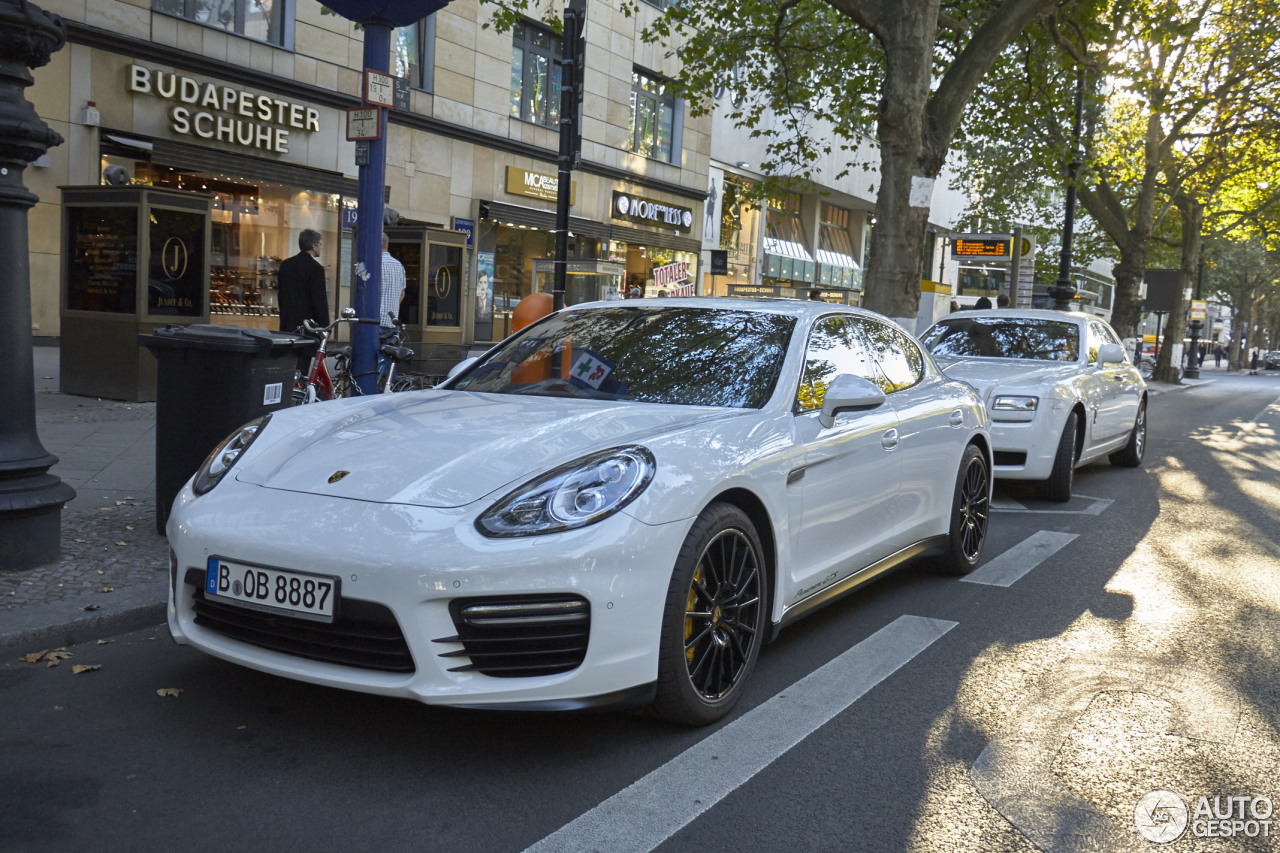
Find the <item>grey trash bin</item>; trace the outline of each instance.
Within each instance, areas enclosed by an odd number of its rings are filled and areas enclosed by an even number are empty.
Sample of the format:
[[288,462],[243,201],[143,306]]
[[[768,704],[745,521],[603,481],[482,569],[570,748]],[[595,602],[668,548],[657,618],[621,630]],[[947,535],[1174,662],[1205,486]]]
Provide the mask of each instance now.
[[156,407],[156,516],[158,532],[163,533],[172,504],[182,487],[213,449],[234,430],[251,419],[292,404],[292,389],[298,357],[314,350],[317,340],[292,334],[233,326],[199,325],[173,326],[138,336],[139,344],[148,348],[158,359]]

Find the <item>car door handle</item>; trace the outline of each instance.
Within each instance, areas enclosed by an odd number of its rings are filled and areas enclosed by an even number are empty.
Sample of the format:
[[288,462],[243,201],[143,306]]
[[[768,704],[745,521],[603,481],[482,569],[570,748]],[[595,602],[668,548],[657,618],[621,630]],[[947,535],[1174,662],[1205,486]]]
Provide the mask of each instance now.
[[897,446],[899,438],[897,429],[888,429],[882,436],[882,446],[887,450],[892,450]]
[[962,410],[958,409],[951,413],[949,421],[952,427],[959,427],[963,425],[964,421],[964,415]]

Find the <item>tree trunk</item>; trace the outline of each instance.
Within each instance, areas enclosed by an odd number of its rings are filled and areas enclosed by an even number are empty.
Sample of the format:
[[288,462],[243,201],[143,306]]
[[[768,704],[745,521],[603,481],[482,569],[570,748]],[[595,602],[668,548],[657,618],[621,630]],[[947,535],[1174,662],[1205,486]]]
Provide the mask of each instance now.
[[[1154,378],[1162,382],[1179,383],[1177,364],[1173,363],[1174,346],[1184,340],[1185,334],[1187,307],[1185,295],[1194,285],[1194,278],[1199,257],[1205,206],[1200,201],[1180,193],[1174,200],[1181,216],[1182,224],[1180,268],[1174,306],[1162,341]],[[1185,353],[1188,359],[1195,358],[1197,353]]]
[[[876,217],[883,225],[872,230],[869,268],[865,282],[864,306],[894,319],[914,334],[920,298],[920,260],[923,254],[931,192],[925,192],[921,181],[931,181],[938,170],[929,171],[925,165],[924,125],[931,78],[931,65],[938,10],[938,0],[916,4],[903,4],[898,14],[889,17],[879,34],[887,60],[879,111],[877,135],[880,147],[880,184],[877,195]],[[913,180],[918,190],[913,198]]]

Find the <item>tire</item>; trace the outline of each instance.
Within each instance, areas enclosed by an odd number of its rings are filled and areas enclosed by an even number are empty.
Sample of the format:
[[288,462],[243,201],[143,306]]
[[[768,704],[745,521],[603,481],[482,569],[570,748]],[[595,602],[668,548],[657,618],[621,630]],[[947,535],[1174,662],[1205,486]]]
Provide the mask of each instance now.
[[1137,467],[1141,465],[1144,457],[1147,431],[1146,411],[1147,405],[1144,399],[1140,404],[1128,442],[1124,448],[1112,454],[1108,457],[1111,464],[1120,467]]
[[969,445],[963,454],[956,479],[946,552],[937,560],[937,567],[945,573],[957,575],[968,574],[976,567],[985,543],[990,513],[991,472],[986,455],[976,445]]
[[1073,412],[1064,426],[1057,449],[1050,477],[1037,486],[1037,495],[1040,499],[1055,502],[1065,502],[1070,499],[1072,492],[1076,454],[1076,433],[1078,426],[1078,416]]
[[660,640],[657,694],[651,710],[667,722],[690,726],[706,725],[724,718],[736,705],[755,666],[766,633],[768,580],[758,535],[745,513],[728,503],[712,503],[696,519],[678,555],[665,601]]

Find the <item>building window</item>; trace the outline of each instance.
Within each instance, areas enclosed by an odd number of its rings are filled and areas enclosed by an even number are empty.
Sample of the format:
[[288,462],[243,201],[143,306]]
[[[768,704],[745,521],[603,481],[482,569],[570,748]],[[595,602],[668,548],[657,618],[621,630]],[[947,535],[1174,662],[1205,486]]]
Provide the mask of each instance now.
[[642,0],[647,4],[660,9],[665,9],[672,5],[676,0]]
[[426,18],[408,26],[397,28],[394,33],[393,46],[395,52],[393,73],[397,76],[407,79],[412,87],[428,91],[432,91],[433,83],[434,40],[435,18],[433,13]]
[[640,71],[633,71],[631,98],[630,133],[629,150],[646,157],[672,162],[676,102],[667,81]]
[[285,0],[152,0],[153,11],[172,15],[254,39],[279,45],[284,44]]
[[551,126],[558,125],[560,114],[561,86],[561,70],[557,61],[561,48],[561,39],[548,30],[528,22],[521,22],[513,27],[513,42],[511,72],[511,116],[520,120]]

